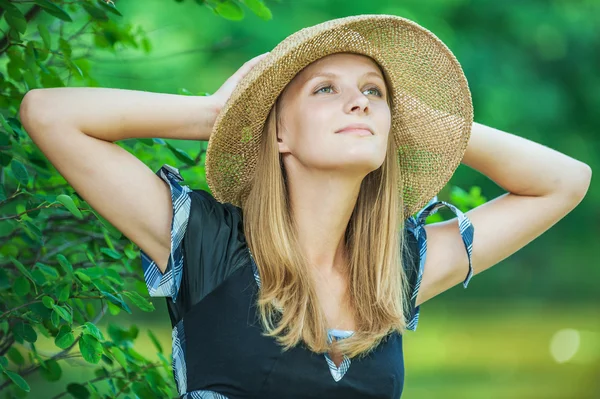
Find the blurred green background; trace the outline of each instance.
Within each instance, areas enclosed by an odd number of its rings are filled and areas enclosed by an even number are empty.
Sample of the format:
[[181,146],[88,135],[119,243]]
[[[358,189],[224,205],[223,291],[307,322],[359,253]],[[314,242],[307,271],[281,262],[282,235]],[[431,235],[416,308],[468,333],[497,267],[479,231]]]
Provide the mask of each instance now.
[[[248,12],[240,22],[224,19],[192,1],[145,0],[133,2],[116,2],[124,21],[145,30],[153,49],[147,56],[135,50],[119,50],[116,55],[96,51],[87,58],[100,86],[172,93],[184,88],[193,93],[214,91],[249,58],[272,49],[279,41],[297,30],[333,18],[370,13],[388,13],[412,19],[437,35],[454,52],[469,80],[477,122],[531,139],[589,164],[596,171],[600,165],[600,37],[598,27],[600,4],[597,0],[496,2],[491,0],[365,1],[313,0],[264,1],[274,14],[272,20],[265,21]],[[528,246],[486,272],[474,277],[467,290],[458,286],[423,304],[418,329],[405,335],[406,379],[403,397],[411,399],[430,398],[600,398],[600,267],[598,245],[600,186],[593,183],[585,200],[571,213]],[[163,299],[156,299],[157,312],[120,315],[102,321],[151,328],[160,336],[164,347],[170,348],[171,330]],[[489,200],[504,191],[478,172],[461,165],[440,198],[447,197],[450,185],[467,189],[475,184]],[[82,381],[92,375],[90,368],[74,361],[65,380]],[[141,333],[136,350],[147,355],[155,353],[145,335]],[[178,165],[177,159],[143,159],[155,171],[164,163]],[[193,154],[201,147],[198,143],[179,141],[175,144]],[[183,173],[185,178],[204,188],[204,177]],[[29,380],[36,393],[43,380],[33,375]],[[50,397],[63,389],[49,385],[43,397]]]

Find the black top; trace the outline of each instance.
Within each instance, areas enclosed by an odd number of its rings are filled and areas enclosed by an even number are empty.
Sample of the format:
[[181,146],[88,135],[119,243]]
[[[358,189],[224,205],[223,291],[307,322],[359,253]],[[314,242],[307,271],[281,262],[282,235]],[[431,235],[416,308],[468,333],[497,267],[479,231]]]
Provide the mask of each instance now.
[[[401,334],[393,333],[364,358],[344,359],[338,368],[326,354],[316,354],[302,344],[284,352],[273,338],[263,336],[256,306],[260,277],[244,236],[241,208],[228,203],[220,203],[208,192],[179,185],[181,178],[176,169],[165,164],[157,173],[171,188],[173,208],[171,255],[165,274],[161,273],[154,262],[142,250],[142,262],[146,282],[151,296],[165,296],[173,329],[173,371],[180,395],[186,398],[299,398],[362,398],[400,398],[404,381],[404,365]],[[420,279],[419,247],[414,232],[414,224],[407,223],[407,235],[410,250],[402,260],[411,285],[411,311],[407,317],[415,329],[419,309],[414,307]],[[342,339],[353,332],[329,330],[330,339]]]

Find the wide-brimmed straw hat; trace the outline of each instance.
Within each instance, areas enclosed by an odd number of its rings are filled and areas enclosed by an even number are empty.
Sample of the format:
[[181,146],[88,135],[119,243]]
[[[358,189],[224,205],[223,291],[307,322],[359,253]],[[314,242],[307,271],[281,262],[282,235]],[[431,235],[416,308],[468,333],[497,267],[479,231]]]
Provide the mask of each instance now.
[[244,194],[252,182],[259,154],[261,134],[268,115],[278,96],[297,73],[316,60],[333,53],[354,53],[368,56],[378,63],[387,81],[392,102],[390,139],[394,139],[400,168],[399,195],[403,196],[405,216],[413,215],[439,192],[448,182],[463,158],[470,136],[473,119],[473,109],[471,95],[466,78],[458,61],[446,45],[430,31],[408,19],[391,15],[360,15],[336,19],[302,29],[287,37],[249,71],[239,83],[217,117],[209,140],[206,158],[206,176],[209,187],[217,201],[241,206]]

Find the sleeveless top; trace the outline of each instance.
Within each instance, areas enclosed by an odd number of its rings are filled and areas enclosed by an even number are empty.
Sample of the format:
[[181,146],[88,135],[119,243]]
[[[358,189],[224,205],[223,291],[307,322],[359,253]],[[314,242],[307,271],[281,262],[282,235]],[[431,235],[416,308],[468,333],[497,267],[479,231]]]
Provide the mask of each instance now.
[[[151,258],[141,250],[141,257],[144,277],[150,296],[165,297],[172,326],[172,368],[180,398],[233,399],[250,398],[273,399],[341,398],[350,399],[400,398],[404,384],[404,363],[401,334],[392,333],[365,357],[351,359],[345,356],[339,367],[326,354],[316,354],[301,344],[285,352],[274,338],[263,336],[255,302],[260,288],[260,276],[244,237],[241,208],[229,203],[219,203],[208,191],[191,189],[179,183],[183,180],[177,168],[164,164],[156,173],[169,185],[172,197],[173,215],[171,230],[171,251],[166,271],[162,273]],[[471,257],[473,226],[463,213],[450,204],[440,201],[436,197],[414,217],[410,217],[405,222],[409,251],[404,251],[403,265],[410,283],[410,311],[407,317],[408,329],[415,331],[419,317],[419,307],[414,307],[421,280],[426,252],[425,218],[446,205],[458,216],[460,231],[469,259],[469,269],[463,284],[465,289],[472,276]],[[353,332],[331,329],[328,333],[329,340],[347,338]]]

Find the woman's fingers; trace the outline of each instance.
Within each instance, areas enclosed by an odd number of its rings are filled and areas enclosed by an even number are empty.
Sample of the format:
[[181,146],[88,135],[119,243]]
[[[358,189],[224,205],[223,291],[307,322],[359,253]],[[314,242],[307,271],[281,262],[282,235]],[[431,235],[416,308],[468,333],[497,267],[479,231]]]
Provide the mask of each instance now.
[[244,62],[243,66],[235,73],[238,74],[242,77],[246,75],[256,64],[266,56],[269,52],[258,55],[249,60],[245,63]]
[[219,89],[215,92],[214,97],[219,100],[223,106],[241,79],[259,62],[267,55],[270,53],[268,52],[254,57],[243,64],[234,74],[229,77]]

